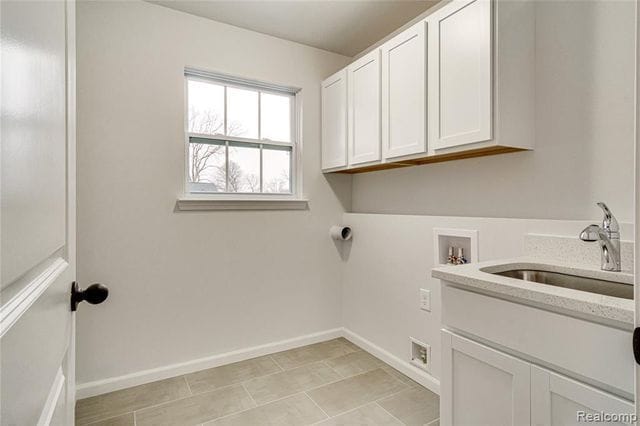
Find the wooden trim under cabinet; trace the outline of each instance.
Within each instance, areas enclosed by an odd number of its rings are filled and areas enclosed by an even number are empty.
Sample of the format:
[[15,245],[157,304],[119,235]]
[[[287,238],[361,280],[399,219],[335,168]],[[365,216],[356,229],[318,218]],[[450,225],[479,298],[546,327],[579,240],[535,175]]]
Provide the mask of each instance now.
[[476,149],[442,154],[437,154],[418,158],[388,162],[384,163],[346,169],[326,173],[354,174],[405,167],[434,163],[450,161],[487,156],[526,151],[530,150],[521,148],[494,146]]

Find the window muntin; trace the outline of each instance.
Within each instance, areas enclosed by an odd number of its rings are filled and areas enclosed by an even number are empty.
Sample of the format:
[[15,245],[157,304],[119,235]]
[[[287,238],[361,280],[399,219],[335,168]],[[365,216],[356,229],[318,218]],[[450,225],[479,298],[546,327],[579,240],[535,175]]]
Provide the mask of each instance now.
[[207,78],[186,73],[187,105],[187,193],[293,195],[295,187],[294,179],[296,138],[295,102],[296,98],[294,89],[273,90],[262,84],[239,84],[237,80],[226,82],[220,78]]

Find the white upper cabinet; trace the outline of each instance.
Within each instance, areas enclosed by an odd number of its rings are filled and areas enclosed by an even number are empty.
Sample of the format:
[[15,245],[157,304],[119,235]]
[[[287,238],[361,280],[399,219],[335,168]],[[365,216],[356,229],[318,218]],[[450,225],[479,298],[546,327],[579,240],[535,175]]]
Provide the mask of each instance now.
[[323,83],[323,170],[330,172],[345,171],[351,173],[529,150],[534,148],[535,134],[535,1],[451,0],[422,20],[390,39]]
[[322,170],[344,167],[347,165],[347,73],[345,68],[322,82]]
[[383,153],[385,160],[415,154],[425,153],[427,149],[427,109],[426,101],[427,97],[426,40],[426,21],[422,21],[381,45],[382,61],[382,137]]
[[381,102],[380,69],[380,53],[377,49],[352,63],[348,68],[348,121],[349,165],[360,164],[381,160],[380,129],[380,108]]
[[429,42],[430,84],[431,144],[434,149],[444,148],[486,141],[492,139],[492,3],[488,0],[455,0],[430,16]]

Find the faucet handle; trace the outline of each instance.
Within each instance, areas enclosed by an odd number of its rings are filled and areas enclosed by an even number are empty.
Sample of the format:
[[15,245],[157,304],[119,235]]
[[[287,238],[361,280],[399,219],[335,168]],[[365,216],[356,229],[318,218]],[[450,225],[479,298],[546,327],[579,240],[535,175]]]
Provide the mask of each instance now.
[[604,230],[610,233],[619,233],[619,224],[617,220],[608,207],[604,202],[598,202],[597,205],[603,210],[604,214],[603,223],[602,221],[602,226]]

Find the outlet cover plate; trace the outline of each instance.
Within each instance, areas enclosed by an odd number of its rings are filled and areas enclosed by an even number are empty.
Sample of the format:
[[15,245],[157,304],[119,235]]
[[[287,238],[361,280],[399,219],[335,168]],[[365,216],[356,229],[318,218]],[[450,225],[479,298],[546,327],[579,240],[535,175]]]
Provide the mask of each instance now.
[[426,311],[431,312],[431,291],[426,289],[420,289],[420,309]]

